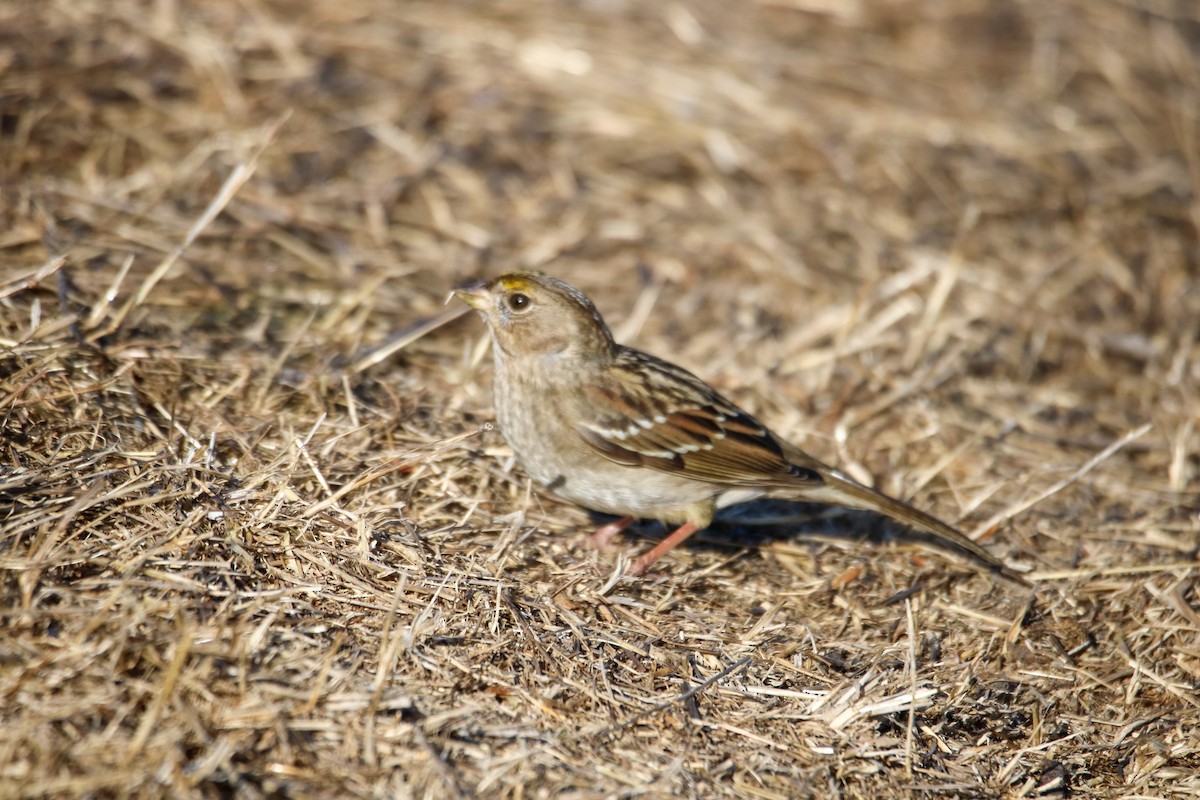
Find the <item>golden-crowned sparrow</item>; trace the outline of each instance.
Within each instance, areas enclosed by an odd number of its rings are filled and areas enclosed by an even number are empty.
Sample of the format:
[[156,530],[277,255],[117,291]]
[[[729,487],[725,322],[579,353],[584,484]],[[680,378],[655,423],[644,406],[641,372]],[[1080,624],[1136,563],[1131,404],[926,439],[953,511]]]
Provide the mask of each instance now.
[[454,293],[479,312],[488,325],[494,344],[494,398],[499,427],[528,474],[555,494],[593,510],[621,516],[593,536],[599,545],[637,518],[649,518],[680,526],[635,563],[631,571],[638,575],[661,556],[711,522],[718,508],[764,496],[839,505],[878,512],[931,534],[980,561],[992,571],[1021,584],[1027,583],[974,541],[941,520],[862,485],[789,444],[694,375],[673,364],[616,343],[591,301],[573,286],[539,273],[517,272],[459,287]]

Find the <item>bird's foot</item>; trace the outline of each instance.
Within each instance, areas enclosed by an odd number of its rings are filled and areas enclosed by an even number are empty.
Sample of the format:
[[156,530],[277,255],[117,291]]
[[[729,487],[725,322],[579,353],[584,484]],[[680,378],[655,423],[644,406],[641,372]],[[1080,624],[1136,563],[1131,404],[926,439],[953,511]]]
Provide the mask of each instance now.
[[613,521],[598,528],[593,532],[587,541],[590,547],[599,550],[604,549],[612,538],[618,534],[634,522],[635,518],[631,516],[626,516]]

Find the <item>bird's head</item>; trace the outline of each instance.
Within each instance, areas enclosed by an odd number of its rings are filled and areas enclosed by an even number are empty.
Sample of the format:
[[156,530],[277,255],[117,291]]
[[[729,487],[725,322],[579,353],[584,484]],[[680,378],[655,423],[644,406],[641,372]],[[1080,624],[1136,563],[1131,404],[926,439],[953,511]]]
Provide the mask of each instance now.
[[614,348],[612,335],[591,301],[581,292],[564,282],[536,272],[511,272],[488,281],[476,281],[454,289],[454,294],[480,313],[487,323],[496,346],[510,357],[550,357],[566,355],[579,358],[602,360],[611,356]]

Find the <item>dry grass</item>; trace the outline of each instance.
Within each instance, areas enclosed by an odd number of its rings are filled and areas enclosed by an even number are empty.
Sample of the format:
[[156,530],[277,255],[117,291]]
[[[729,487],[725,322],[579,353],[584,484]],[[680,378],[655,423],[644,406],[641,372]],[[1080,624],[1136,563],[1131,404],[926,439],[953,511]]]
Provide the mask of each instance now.
[[[1200,790],[1200,429],[1200,10],[1185,0],[673,3],[51,0],[0,6],[0,551],[4,608],[0,649],[0,795],[7,797],[1059,797],[1194,797]],[[533,493],[492,430],[482,327],[473,319],[427,326],[455,282],[513,267],[542,267],[590,291],[624,339],[693,367],[812,452],[985,535],[988,546],[1041,579],[1033,599],[929,548],[880,541],[881,520],[829,510],[783,530],[721,527],[668,557],[653,580],[621,579],[620,564],[662,530],[649,523],[602,555],[581,547],[587,513]],[[407,330],[387,357],[358,356]]]

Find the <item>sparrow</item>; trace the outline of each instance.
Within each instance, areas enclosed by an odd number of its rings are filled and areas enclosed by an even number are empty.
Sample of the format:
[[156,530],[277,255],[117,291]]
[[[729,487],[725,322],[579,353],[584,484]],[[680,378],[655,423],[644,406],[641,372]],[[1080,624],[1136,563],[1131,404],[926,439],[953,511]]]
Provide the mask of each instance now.
[[589,509],[620,517],[592,534],[597,547],[638,519],[655,519],[676,527],[672,533],[635,561],[629,573],[640,576],[663,555],[711,523],[718,509],[763,497],[829,504],[876,512],[924,532],[977,560],[994,574],[1024,586],[1030,584],[976,542],[942,520],[865,486],[789,443],[689,371],[654,356],[617,343],[589,297],[567,283],[537,272],[511,272],[487,281],[474,281],[452,291],[484,318],[493,342],[495,411],[499,428],[529,477],[554,494]]

